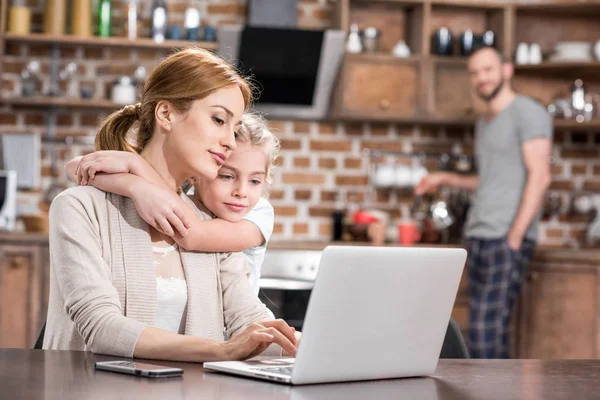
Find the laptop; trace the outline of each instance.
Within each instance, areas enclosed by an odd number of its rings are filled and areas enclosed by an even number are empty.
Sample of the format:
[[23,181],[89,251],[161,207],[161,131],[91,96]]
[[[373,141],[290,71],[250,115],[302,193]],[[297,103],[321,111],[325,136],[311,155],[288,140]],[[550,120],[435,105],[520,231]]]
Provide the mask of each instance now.
[[364,246],[328,246],[323,251],[315,285],[311,293],[296,358],[261,357],[246,361],[206,362],[203,367],[211,370],[294,385],[425,376],[433,374],[436,368],[467,255],[464,249],[446,248],[371,247]]

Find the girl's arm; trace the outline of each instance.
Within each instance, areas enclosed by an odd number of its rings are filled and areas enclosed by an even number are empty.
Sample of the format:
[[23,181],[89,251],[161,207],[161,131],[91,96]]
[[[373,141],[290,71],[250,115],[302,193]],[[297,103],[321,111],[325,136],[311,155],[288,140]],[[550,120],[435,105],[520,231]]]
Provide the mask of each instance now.
[[255,223],[245,220],[233,223],[221,219],[203,220],[178,196],[166,186],[166,182],[158,174],[141,156],[130,152],[101,151],[71,160],[65,168],[70,178],[77,177],[80,184],[90,184],[101,190],[132,198],[141,217],[150,225],[159,231],[174,238],[177,243],[187,250],[214,252],[225,252],[240,251],[263,244],[266,239]]

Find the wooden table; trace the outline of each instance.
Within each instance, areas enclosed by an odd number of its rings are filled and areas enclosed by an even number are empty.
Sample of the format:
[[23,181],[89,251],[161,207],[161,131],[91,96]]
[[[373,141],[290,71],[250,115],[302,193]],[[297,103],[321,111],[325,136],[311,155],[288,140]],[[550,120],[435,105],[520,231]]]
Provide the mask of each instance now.
[[16,349],[0,349],[0,397],[8,399],[108,399],[112,400],[137,398],[152,399],[332,399],[418,399],[422,400],[517,399],[578,399],[600,399],[600,361],[477,360],[441,360],[434,377],[291,387],[285,385],[224,375],[204,370],[200,364],[149,361],[156,364],[182,367],[184,371],[184,377],[156,380],[94,370],[93,365],[95,361],[112,360],[116,358],[82,352],[50,351]]

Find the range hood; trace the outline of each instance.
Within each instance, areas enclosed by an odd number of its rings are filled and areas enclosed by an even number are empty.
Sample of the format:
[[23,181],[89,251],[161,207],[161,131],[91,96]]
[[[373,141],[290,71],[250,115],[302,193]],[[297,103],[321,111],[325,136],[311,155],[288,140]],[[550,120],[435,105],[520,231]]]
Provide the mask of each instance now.
[[269,118],[312,119],[322,119],[327,117],[332,93],[344,52],[345,33],[340,30],[307,30],[284,28],[240,26],[225,26],[219,29],[219,54],[242,72],[252,77],[258,89],[254,108]]

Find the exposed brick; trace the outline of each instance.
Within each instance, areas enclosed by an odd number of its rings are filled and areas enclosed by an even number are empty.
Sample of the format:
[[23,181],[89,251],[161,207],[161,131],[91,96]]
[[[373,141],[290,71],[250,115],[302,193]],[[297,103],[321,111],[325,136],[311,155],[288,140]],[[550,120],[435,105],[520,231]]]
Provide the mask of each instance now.
[[333,158],[320,158],[319,160],[319,164],[318,164],[320,168],[329,169],[335,169],[337,165],[337,163],[335,159]]
[[358,169],[362,168],[362,159],[360,158],[346,158],[344,161],[344,168],[349,169]]
[[310,150],[317,151],[338,151],[347,152],[351,151],[352,147],[352,143],[348,141],[330,141],[314,140],[310,142]]
[[85,47],[84,50],[84,59],[89,60],[94,60],[103,59],[104,57],[104,53],[103,48],[99,47]]
[[131,59],[132,51],[130,48],[110,48],[108,57],[110,57],[111,61],[128,61]]
[[18,56],[22,55],[22,54],[21,50],[23,46],[19,43],[15,42],[8,42],[10,43],[5,43],[5,55],[14,56]]
[[97,73],[100,75],[132,75],[137,67],[137,65],[133,65],[130,63],[125,64],[110,64],[97,67]]
[[285,131],[285,121],[277,120],[271,120],[269,121],[268,122],[268,126],[273,132],[277,133],[281,133]]
[[333,207],[314,206],[316,207],[310,207],[309,210],[309,215],[313,217],[330,217],[333,211]]
[[563,175],[564,173],[564,166],[561,164],[555,164],[551,165],[551,174],[557,176]]
[[270,192],[269,199],[276,200],[281,200],[284,198],[285,192],[283,189],[272,189]]
[[65,126],[69,126],[73,124],[73,118],[72,114],[59,114],[57,117],[57,125]]
[[309,122],[299,121],[295,121],[293,127],[293,132],[296,133],[310,133],[310,124]]
[[285,156],[281,155],[279,155],[275,161],[274,164],[276,167],[280,167],[284,165],[285,161]]
[[412,137],[414,133],[414,127],[400,126],[396,126],[396,134],[401,137]]
[[379,142],[373,141],[363,141],[361,145],[362,149],[381,150],[401,152],[404,151],[404,145],[402,142],[398,141]]
[[150,49],[137,49],[136,51],[137,59],[141,61],[156,61],[160,58],[159,54],[156,50]]
[[588,191],[596,192],[600,192],[600,181],[585,181],[583,185],[583,190]]
[[348,123],[344,124],[344,130],[347,135],[362,135],[363,133],[363,124],[361,123],[357,123],[351,122],[353,123]]
[[13,125],[17,123],[17,116],[15,113],[7,112],[0,112],[0,125]]
[[294,206],[274,206],[275,217],[276,216],[296,216],[297,214],[297,208]]
[[546,230],[546,236],[549,238],[556,239],[560,239],[564,237],[564,229],[560,228],[549,228],[547,229]]
[[599,156],[598,149],[592,148],[579,148],[575,149],[561,149],[561,158],[587,159],[597,159]]
[[596,175],[600,175],[600,165],[594,165],[593,170],[593,174]]
[[13,92],[15,88],[15,81],[14,81],[10,79],[3,79],[2,82],[2,90],[5,92]]
[[330,202],[335,200],[336,198],[336,192],[334,191],[326,190],[322,190],[320,196],[321,202]]
[[469,129],[462,128],[452,127],[450,128],[446,128],[446,136],[451,140],[464,140],[468,138],[472,138],[473,134],[472,133]]
[[296,139],[281,139],[280,142],[282,151],[283,150],[299,150],[301,147],[301,141]]
[[312,196],[312,191],[310,190],[301,189],[295,191],[294,198],[297,200],[310,200]]
[[413,152],[439,153],[452,153],[453,144],[449,142],[439,142],[434,143],[413,143]]
[[390,199],[390,192],[388,191],[377,190],[375,193],[375,198],[376,202],[381,203],[389,203]]
[[80,117],[80,122],[82,126],[91,126],[95,127],[99,125],[100,121],[99,116],[96,114],[81,114]]
[[310,167],[310,158],[308,157],[295,157],[293,162],[295,167],[304,168]]
[[245,16],[247,13],[247,7],[242,4],[209,4],[207,7],[207,12],[210,16],[210,14],[219,14],[236,15]]
[[282,182],[286,184],[325,184],[325,175],[316,173],[283,173],[282,178]]
[[368,180],[367,176],[337,176],[335,180],[336,185],[348,185],[363,186],[368,184]]
[[380,136],[384,136],[387,135],[390,128],[389,124],[379,123],[374,123],[370,125],[370,130],[372,135]]
[[570,191],[575,189],[575,185],[573,181],[567,180],[553,180],[551,184],[549,189],[552,190],[566,190]]
[[571,174],[576,175],[585,175],[587,172],[587,165],[583,164],[584,165],[572,165],[571,168]]
[[320,223],[319,226],[318,231],[319,235],[326,236],[330,236],[332,233],[332,227],[330,223]]
[[274,226],[273,233],[276,234],[282,234],[283,232],[283,224],[281,223],[275,223]]
[[308,234],[309,228],[308,224],[306,223],[294,223],[293,226],[293,233],[296,234]]
[[573,239],[578,241],[582,241],[586,239],[587,235],[587,231],[586,229],[576,228],[572,228],[570,234],[571,239]]
[[323,134],[327,135],[334,134],[337,132],[337,124],[332,122],[322,122],[318,124],[319,134]]
[[15,74],[19,73],[23,70],[25,66],[25,62],[19,61],[3,61],[3,73],[15,73]]
[[40,112],[38,113],[29,113],[25,114],[24,119],[24,123],[29,126],[30,125],[44,125],[46,120],[45,118],[45,114]]
[[329,21],[331,17],[331,12],[329,9],[319,8],[314,10],[313,9],[312,16],[313,18],[318,20]]

